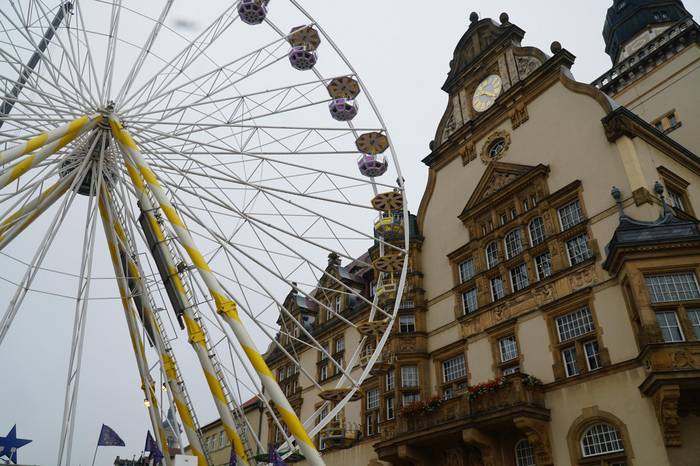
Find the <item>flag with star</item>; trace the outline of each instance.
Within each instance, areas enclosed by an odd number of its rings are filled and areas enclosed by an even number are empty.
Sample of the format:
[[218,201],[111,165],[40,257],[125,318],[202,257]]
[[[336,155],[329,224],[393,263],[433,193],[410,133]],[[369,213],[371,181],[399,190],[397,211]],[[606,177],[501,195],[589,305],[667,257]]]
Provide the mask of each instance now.
[[100,435],[98,441],[98,446],[125,446],[124,442],[115,431],[108,426],[103,424],[101,430]]
[[154,460],[154,465],[159,464],[164,457],[155,440],[151,434],[149,429],[147,433],[146,443],[143,451],[150,452],[150,459]]
[[7,457],[11,463],[17,464],[17,450],[31,442],[33,440],[17,438],[16,433],[16,425],[14,425],[6,437],[0,437],[0,458]]

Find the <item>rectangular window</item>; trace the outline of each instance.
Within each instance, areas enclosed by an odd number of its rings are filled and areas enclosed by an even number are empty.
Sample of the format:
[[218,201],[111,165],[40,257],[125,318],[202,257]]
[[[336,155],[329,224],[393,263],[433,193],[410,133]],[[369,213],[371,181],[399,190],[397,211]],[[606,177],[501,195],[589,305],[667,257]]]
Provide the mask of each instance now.
[[584,349],[586,357],[588,368],[591,371],[601,368],[600,356],[599,351],[599,346],[597,340],[592,340],[584,343]]
[[476,288],[472,288],[462,294],[462,298],[463,310],[465,314],[471,313],[476,311],[478,307],[477,296],[477,292]]
[[506,376],[521,372],[520,371],[520,369],[519,365],[514,365],[516,366],[511,366],[502,370],[502,376]]
[[387,420],[391,420],[394,419],[395,415],[395,401],[393,397],[387,397],[386,400],[386,416]]
[[535,257],[535,264],[537,275],[538,281],[548,277],[552,274],[552,261],[550,253],[548,252]]
[[327,353],[329,353],[329,344],[327,343],[323,343],[322,346],[322,350],[324,350],[320,352],[320,360],[324,360],[328,358]]
[[415,315],[403,315],[399,317],[399,333],[408,333],[415,332]]
[[561,351],[563,359],[567,377],[571,377],[579,374],[579,370],[577,366],[576,357],[576,347],[570,347],[565,349]]
[[558,209],[559,218],[562,231],[570,228],[578,224],[583,220],[583,216],[581,208],[578,200],[573,202],[562,207]]
[[517,216],[517,212],[515,208],[512,208],[511,207],[510,212],[511,219],[515,219]]
[[670,189],[667,191],[671,206],[676,209],[681,211],[685,211],[685,208],[683,200],[683,196],[678,192]]
[[415,402],[420,401],[421,398],[419,393],[406,393],[402,394],[402,406],[405,406]]
[[494,241],[487,245],[485,251],[487,267],[489,269],[495,266],[499,261],[498,254],[498,250],[497,243]]
[[694,273],[690,272],[685,272],[681,273],[674,273],[650,275],[645,276],[646,284],[651,296],[652,303],[659,303],[700,299],[700,289]]
[[665,342],[682,342],[684,339],[681,329],[679,325],[676,313],[673,311],[662,311],[656,313],[656,318]]
[[500,219],[500,225],[504,225],[508,222],[508,218],[506,213],[501,213],[499,217]]
[[526,264],[523,263],[517,266],[510,270],[510,276],[512,288],[514,292],[520,290],[529,286],[528,272]]
[[452,387],[447,387],[443,389],[443,399],[446,400],[452,399],[454,396],[454,391]]
[[456,357],[447,360],[443,362],[443,382],[447,383],[460,378],[466,377],[466,372],[465,359],[463,354],[461,354]]
[[414,365],[412,366],[401,366],[401,384],[402,388],[407,388],[418,387],[419,383],[418,372],[418,367]]
[[588,245],[588,234],[584,233],[566,242],[570,265],[573,266],[585,261],[591,257],[592,255]]
[[530,242],[532,246],[538,245],[544,241],[545,237],[544,220],[540,217],[536,217],[530,221],[528,227],[530,238]]
[[335,313],[338,314],[341,312],[341,308],[342,298],[341,296],[336,296],[335,299]]
[[562,342],[570,340],[586,334],[594,330],[594,325],[591,312],[588,307],[584,307],[576,311],[561,316],[556,319],[556,324],[560,343]]
[[344,337],[340,337],[336,340],[335,345],[335,352],[338,353],[343,352],[345,348],[344,341]]
[[366,409],[368,410],[379,409],[379,389],[375,388],[367,391],[366,394]]
[[223,448],[224,444],[224,433],[222,430],[219,435],[219,448]]
[[520,229],[515,229],[506,234],[504,241],[505,245],[506,255],[507,259],[511,259],[521,253],[523,249],[521,233]]
[[393,370],[389,370],[386,375],[386,390],[389,391],[393,390],[395,386],[395,375]]
[[376,434],[377,433],[376,426],[376,420],[377,418],[376,413],[371,413],[367,415],[366,416],[366,435],[368,436],[372,436]]
[[473,258],[469,258],[459,264],[459,268],[460,282],[463,283],[469,280],[474,277],[475,271],[474,266],[474,262]]
[[529,203],[527,199],[526,199],[522,201],[523,212],[527,212],[529,209]]
[[692,309],[687,311],[688,317],[695,335],[696,340],[700,340],[700,309]]
[[327,365],[321,365],[319,371],[319,377],[320,381],[325,381],[328,377],[328,369]]
[[499,339],[499,345],[501,362],[505,362],[510,361],[518,357],[517,345],[515,335],[511,335],[506,337]]
[[492,297],[492,300],[495,301],[504,297],[505,295],[502,278],[500,276],[496,276],[490,280],[490,285]]

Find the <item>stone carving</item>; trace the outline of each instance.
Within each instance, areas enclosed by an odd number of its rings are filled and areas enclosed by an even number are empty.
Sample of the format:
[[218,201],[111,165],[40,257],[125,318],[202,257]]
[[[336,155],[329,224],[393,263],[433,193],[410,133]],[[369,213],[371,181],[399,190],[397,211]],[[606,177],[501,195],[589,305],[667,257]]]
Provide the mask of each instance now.
[[[508,132],[503,130],[499,130],[491,134],[487,139],[482,147],[480,154],[483,163],[489,163],[501,159],[508,150],[511,143],[511,137]],[[504,145],[498,156],[492,158],[489,154],[489,151],[493,143],[499,139],[503,139]]]
[[457,127],[455,119],[454,114],[452,114],[447,121],[443,132],[443,136],[442,140],[444,141],[449,138],[450,135],[452,134],[456,131]]
[[466,466],[464,462],[465,458],[463,453],[461,449],[452,448],[447,450],[442,453],[443,459],[442,464],[446,466]]
[[593,267],[588,267],[574,274],[568,276],[570,286],[573,291],[589,286],[597,282],[597,276]]
[[692,369],[697,368],[694,358],[693,354],[686,350],[680,350],[672,353],[671,360],[672,367],[675,369]]
[[552,457],[552,453],[549,435],[549,425],[546,421],[523,417],[517,417],[512,420],[516,427],[526,435],[528,441],[533,447],[536,458],[536,464],[539,466],[552,466],[554,463]]
[[483,193],[482,198],[486,198],[498,191],[508,184],[515,180],[518,177],[514,174],[504,173],[495,173],[491,178],[486,189]]
[[400,339],[399,341],[398,348],[399,352],[414,352],[416,349],[416,344],[415,339],[410,338],[412,339]]
[[514,130],[529,120],[529,115],[527,107],[524,103],[520,103],[512,110],[510,115],[512,127]]
[[517,57],[515,58],[517,65],[517,67],[521,80],[525,78],[529,75],[541,65],[541,62],[537,58],[531,57]]
[[657,416],[664,438],[665,446],[682,446],[679,421],[678,408],[678,404],[680,397],[680,388],[676,385],[671,386],[663,386],[654,394],[654,403]]
[[478,449],[478,452],[470,452],[469,461],[469,465],[496,466],[496,456],[498,449],[498,445],[494,438],[481,430],[473,427],[462,431],[462,438],[463,442]]
[[476,153],[476,149],[474,143],[466,143],[460,148],[459,153],[462,159],[464,166],[471,161],[476,159],[477,154]]
[[536,303],[540,306],[546,303],[554,301],[557,297],[556,288],[553,284],[549,283],[539,287],[533,290],[533,295]]

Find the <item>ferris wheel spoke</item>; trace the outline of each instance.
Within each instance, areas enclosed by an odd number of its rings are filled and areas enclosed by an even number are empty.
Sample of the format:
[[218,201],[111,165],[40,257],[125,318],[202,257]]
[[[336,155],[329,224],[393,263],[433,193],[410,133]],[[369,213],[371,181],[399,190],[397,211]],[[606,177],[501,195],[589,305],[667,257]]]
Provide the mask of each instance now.
[[0,347],[14,319],[23,302],[26,295],[31,289],[33,281],[40,270],[43,262],[64,220],[74,201],[75,195],[71,195],[64,198],[64,199],[53,218],[43,237],[38,240],[38,247],[30,263],[27,264],[27,270],[21,282],[17,284],[17,289],[13,297],[10,301],[0,322]]
[[[177,70],[178,74],[182,73],[193,64],[200,55],[207,57],[205,52],[238,17],[235,12],[236,4],[233,4],[226,9],[194,39],[174,56],[171,60],[165,61],[165,65],[140,87],[130,95],[125,96],[117,102],[117,108],[121,108],[138,96],[146,89],[151,87],[157,91],[162,88],[170,85],[178,76],[173,77],[168,81],[167,79],[172,71]],[[160,76],[164,77],[163,82],[155,87]]]
[[[66,466],[71,464],[74,431],[83,351],[87,310],[90,295],[97,220],[99,215],[95,196],[89,196],[88,207],[83,238],[80,271],[80,277],[76,294],[73,331],[66,385],[61,433],[58,456],[58,466],[62,464],[64,449],[66,453]],[[90,189],[97,193],[101,192],[103,180],[102,173],[106,142],[103,135],[100,145],[100,155],[97,164],[92,166]]]
[[[72,99],[69,93],[64,93],[61,86],[58,86],[59,78],[63,79],[65,83],[70,83],[73,81],[64,74],[60,67],[55,64],[50,58],[50,55],[40,49],[38,44],[34,42],[29,32],[33,32],[28,26],[23,24],[21,29],[3,10],[0,10],[0,15],[6,19],[13,27],[17,28],[18,33],[24,38],[32,49],[34,53],[38,54],[40,61],[44,66],[46,71],[55,82],[56,86],[66,99]],[[94,105],[96,104],[91,95],[85,95],[82,91],[82,86],[83,82],[82,77],[79,77],[80,82],[78,87],[74,89],[83,98],[90,101]],[[74,70],[78,70],[68,55],[63,53]],[[60,35],[53,36],[62,48],[64,48],[60,39]],[[42,34],[34,33],[38,36]],[[21,15],[17,16],[21,19]]]
[[[80,59],[77,55],[69,40],[68,46],[64,43],[63,34],[57,34],[56,28],[49,20],[49,13],[48,9],[42,6],[42,2],[36,2],[37,6],[42,12],[42,17],[47,22],[46,27],[50,29],[54,35],[52,43],[60,48],[61,60],[66,60],[68,64],[68,70],[73,79],[66,82],[77,86],[77,90],[84,100],[89,100],[95,108],[99,103],[92,93],[89,84],[85,81],[81,67],[79,64]],[[52,54],[51,47],[47,51],[49,56]],[[64,8],[64,2],[59,8]]]
[[111,93],[111,89],[114,70],[114,65],[116,54],[116,40],[118,37],[118,31],[121,14],[121,0],[112,0],[112,5],[110,17],[109,37],[105,59],[104,71],[101,88],[102,92],[101,97],[101,102],[104,104]]

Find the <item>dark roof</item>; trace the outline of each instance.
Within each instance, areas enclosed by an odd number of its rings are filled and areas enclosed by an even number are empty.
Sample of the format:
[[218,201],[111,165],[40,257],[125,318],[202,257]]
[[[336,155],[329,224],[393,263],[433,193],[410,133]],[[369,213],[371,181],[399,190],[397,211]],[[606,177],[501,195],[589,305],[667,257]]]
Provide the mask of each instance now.
[[617,61],[619,53],[624,45],[647,27],[662,24],[670,24],[693,16],[685,9],[681,0],[614,0],[613,5],[608,9],[603,30],[603,35],[606,46],[605,51],[611,58],[614,65]]
[[656,221],[643,221],[634,219],[621,212],[618,226],[615,231],[611,240],[606,247],[607,258],[602,267],[609,271],[616,252],[621,249],[628,247],[651,246],[691,241],[700,241],[700,234],[697,221],[693,219],[678,217],[668,205],[664,204],[663,212]]

